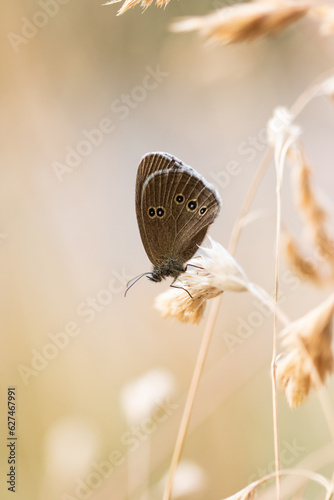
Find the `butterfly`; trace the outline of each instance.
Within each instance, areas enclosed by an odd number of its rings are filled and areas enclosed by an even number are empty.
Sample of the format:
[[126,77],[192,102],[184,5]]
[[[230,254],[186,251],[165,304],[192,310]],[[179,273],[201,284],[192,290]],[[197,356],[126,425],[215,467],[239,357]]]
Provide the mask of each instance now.
[[186,263],[195,253],[207,234],[208,229],[219,213],[221,203],[219,195],[213,186],[192,168],[170,154],[161,152],[147,153],[141,160],[138,168],[136,180],[135,205],[138,225],[143,245],[148,257],[153,265],[153,270],[142,274],[129,282],[127,290],[139,279],[145,275],[153,282],[159,282],[168,277],[174,278],[171,287],[181,273],[186,271]]

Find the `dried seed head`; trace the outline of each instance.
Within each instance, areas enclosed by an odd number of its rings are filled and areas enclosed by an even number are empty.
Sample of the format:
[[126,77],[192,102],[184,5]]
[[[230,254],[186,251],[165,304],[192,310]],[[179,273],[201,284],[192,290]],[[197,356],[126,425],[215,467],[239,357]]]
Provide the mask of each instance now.
[[203,36],[211,41],[227,44],[241,42],[258,38],[269,34],[278,32],[305,15],[308,11],[310,7],[309,2],[299,2],[266,0],[260,0],[226,7],[205,16],[191,17],[182,19],[173,23],[171,27],[172,31],[180,32],[189,31],[197,31]]
[[[187,275],[182,280],[180,286],[184,287],[184,290],[173,288],[168,289],[167,291],[157,296],[155,302],[155,308],[160,311],[163,317],[173,317],[182,322],[195,324],[199,323],[205,311],[207,299],[208,300],[222,293],[216,289],[204,285],[202,286],[198,284],[196,285],[190,283]],[[187,292],[187,290],[191,294],[191,298]]]
[[181,288],[171,288],[156,298],[155,307],[161,312],[164,317],[170,316],[184,322],[198,323],[201,319],[205,310],[207,300],[215,297],[225,291],[235,291],[239,292],[247,290],[249,283],[242,269],[224,247],[211,239],[211,248],[200,247],[202,254],[192,259],[188,263],[187,272],[182,275],[178,280],[175,285]]
[[247,290],[249,282],[243,270],[231,254],[221,245],[210,238],[211,246],[210,248],[204,247],[199,247],[203,254],[199,257],[202,262],[201,266],[212,276],[211,281],[212,286],[222,291],[234,291],[238,292]]
[[312,185],[312,171],[306,160],[302,145],[300,143],[298,148],[291,157],[293,163],[292,176],[292,185],[296,200],[296,204],[307,221],[316,226],[322,225],[325,222],[327,215],[316,195],[315,191]]
[[301,133],[301,128],[293,123],[294,117],[287,108],[279,107],[274,110],[273,116],[269,121],[267,127],[268,142],[274,149],[275,166],[277,172],[278,188],[281,184],[286,157],[291,147],[297,140]]
[[[316,256],[318,260],[317,264],[318,270],[314,273],[310,272],[309,277],[315,282],[322,283],[333,280],[334,274],[334,240],[328,231],[327,222],[329,215],[323,205],[322,195],[316,191],[312,184],[313,177],[312,171],[307,162],[305,156],[301,142],[290,156],[292,163],[292,188],[295,195],[296,205],[304,221],[304,224]],[[292,262],[297,261],[299,265],[302,259],[297,259],[293,253],[294,247],[290,245],[288,257],[293,257]],[[306,273],[303,277],[308,277]],[[302,266],[298,267],[303,270]]]
[[321,35],[325,36],[334,35],[334,6],[327,4],[316,6],[310,10],[310,14],[315,20],[320,22],[320,26],[319,30]]
[[[182,498],[196,496],[198,496],[201,491],[203,493],[207,484],[207,478],[203,469],[196,464],[188,460],[182,460],[178,465],[173,484],[173,498]],[[160,482],[162,488],[164,488],[168,479],[167,473]]]
[[126,415],[127,420],[135,424],[140,422],[145,418],[151,415],[154,410],[162,400],[170,396],[175,388],[175,381],[173,375],[167,371],[162,369],[152,369],[140,377],[126,384],[121,393],[121,406]]
[[288,109],[283,107],[278,107],[274,110],[272,118],[268,121],[268,141],[274,148],[277,142],[277,138],[284,134],[289,135],[289,131],[293,123],[294,117]]
[[318,285],[322,283],[323,279],[320,273],[319,266],[315,262],[315,261],[303,256],[298,246],[291,236],[286,235],[285,240],[285,247],[286,257],[292,269],[300,278],[308,280]]
[[332,324],[334,312],[334,293],[327,300],[298,320],[287,326],[281,333],[283,340],[283,344],[290,349],[289,353],[277,361],[277,378],[284,390],[289,404],[292,407],[298,406],[307,396],[311,388],[317,389],[321,383],[324,383],[326,376],[333,372],[334,362],[331,344],[332,340]]
[[294,350],[286,356],[282,356],[277,363],[276,375],[278,382],[284,390],[289,406],[292,408],[299,406],[305,399],[308,395],[311,387],[311,380],[310,371],[307,366],[304,366],[305,357],[301,356],[299,351]]
[[[117,15],[121,15],[129,9],[136,6],[136,5],[141,4],[141,5],[145,11],[154,1],[155,0],[125,0],[124,4],[122,6],[119,10],[117,14]],[[156,5],[160,7],[166,7],[166,6],[169,2],[169,0],[156,0]],[[103,5],[109,5],[120,2],[122,0],[112,0],[108,2]]]
[[334,267],[334,240],[328,235],[324,226],[317,227],[317,229],[314,236],[315,242],[320,252],[322,257],[326,259]]

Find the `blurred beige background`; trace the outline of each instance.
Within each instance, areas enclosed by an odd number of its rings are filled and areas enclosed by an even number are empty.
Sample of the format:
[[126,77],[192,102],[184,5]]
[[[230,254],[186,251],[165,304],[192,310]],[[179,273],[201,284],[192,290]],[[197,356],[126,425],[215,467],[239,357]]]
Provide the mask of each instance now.
[[[210,12],[215,6],[212,1],[171,1],[165,10],[151,6],[143,15],[139,6],[120,17],[116,17],[118,6],[102,6],[99,1],[21,1],[2,5],[1,84],[1,120],[2,155],[0,193],[1,328],[0,381],[1,436],[0,441],[1,499],[13,498],[3,481],[8,471],[6,440],[7,387],[16,387],[17,449],[17,500],[63,500],[72,498],[151,500],[161,498],[161,481],[168,467],[205,322],[193,327],[162,319],[152,306],[156,295],[168,287],[168,282],[156,285],[142,279],[123,299],[125,281],[151,268],[139,238],[134,209],[135,174],[141,156],[150,151],[168,151],[194,167],[219,189],[224,205],[210,235],[226,246],[233,224],[265,147],[263,130],[276,105],[290,105],[318,74],[332,67],[334,40],[320,38],[314,25],[304,19],[277,36],[242,46],[208,47],[195,35],[174,35],[167,30],[174,17]],[[270,375],[272,319],[258,312],[259,323],[231,350],[226,333],[237,335],[257,307],[250,295],[225,295],[183,455],[191,466],[181,484],[190,483],[178,498],[216,500],[234,493],[252,479],[272,470],[273,446]],[[268,216],[245,228],[237,252],[237,258],[250,278],[272,292],[274,284],[274,248],[275,178],[273,165],[265,178],[253,207],[267,210]],[[279,401],[280,440],[290,467],[330,442],[330,438],[317,400],[313,395],[304,406],[292,412],[280,394]],[[334,108],[328,100],[319,97],[300,116],[308,156],[315,170],[317,185],[333,201],[333,154]],[[167,397],[164,418],[149,424],[134,438],[136,417],[126,413],[122,400],[125,386],[154,369],[169,373],[166,388],[158,386],[155,399]],[[328,292],[304,284],[297,290],[282,280],[283,308],[294,319],[321,301]],[[283,220],[297,236],[301,234],[300,219],[294,208],[287,172],[283,196]],[[229,162],[237,163],[238,175],[229,175]],[[331,464],[323,470],[331,475]]]

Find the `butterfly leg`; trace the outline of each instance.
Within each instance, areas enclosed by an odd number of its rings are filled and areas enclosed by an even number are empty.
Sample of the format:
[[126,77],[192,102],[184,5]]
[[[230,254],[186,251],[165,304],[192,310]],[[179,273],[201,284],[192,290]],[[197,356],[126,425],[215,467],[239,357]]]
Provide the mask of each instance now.
[[204,269],[203,267],[192,264],[186,264],[185,271],[183,272],[186,272],[188,267],[191,266],[191,267],[195,267],[195,268],[203,270]]
[[175,288],[181,289],[188,293],[189,297],[193,300],[193,298],[189,291],[183,287],[174,285],[175,282],[177,278],[175,278],[171,284],[170,287]]

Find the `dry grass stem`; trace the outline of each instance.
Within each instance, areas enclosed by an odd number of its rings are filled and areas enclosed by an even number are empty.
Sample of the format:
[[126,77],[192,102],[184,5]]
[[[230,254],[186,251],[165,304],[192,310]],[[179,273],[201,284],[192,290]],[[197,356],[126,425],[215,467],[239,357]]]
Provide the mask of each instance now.
[[267,128],[269,142],[274,149],[274,156],[276,172],[276,227],[275,250],[275,307],[273,329],[273,340],[271,368],[272,401],[273,419],[274,445],[276,484],[276,499],[280,500],[280,451],[279,442],[278,419],[277,382],[276,366],[277,350],[278,296],[279,298],[279,260],[280,248],[281,226],[281,193],[284,169],[287,155],[292,145],[294,145],[301,132],[299,128],[293,124],[294,117],[292,113],[285,108],[277,108],[274,112],[273,117],[269,120]]
[[245,3],[240,3],[232,6],[228,6],[211,13],[209,15],[185,18],[174,22],[171,27],[172,31],[180,32],[191,31],[197,31],[204,37],[212,41],[227,44],[242,42],[255,39],[273,33],[279,32],[305,15],[310,10],[310,3],[301,1],[297,2],[290,1],[261,0]]
[[332,323],[334,312],[334,293],[327,300],[298,320],[287,326],[281,333],[283,340],[283,344],[289,349],[289,353],[285,356],[277,360],[277,378],[284,391],[290,407],[295,407],[301,404],[308,395],[311,388],[317,389],[320,383],[324,383],[327,375],[333,372],[334,365],[334,361],[331,343],[332,341]]
[[223,500],[253,500],[255,497],[257,484],[253,489],[249,490],[249,488],[246,488],[235,494]]
[[228,246],[228,250],[233,256],[238,242],[242,231],[245,225],[245,219],[250,209],[253,200],[267,170],[272,160],[273,156],[273,149],[270,145],[266,151],[262,159],[249,190],[243,202],[235,222],[230,239]]
[[[275,467],[276,489],[276,499],[280,500],[280,452],[279,441],[278,418],[277,384],[276,366],[277,348],[278,299],[279,295],[279,255],[280,245],[281,223],[281,187],[284,165],[284,158],[282,163],[275,161],[276,169],[276,221],[276,234],[275,257],[275,303],[276,309],[274,314],[273,333],[273,341],[271,365],[272,406],[273,414],[274,449]],[[275,158],[277,158],[277,146],[275,149]]]
[[[326,492],[326,500],[329,500],[333,498],[333,493],[332,484],[322,475],[308,470],[298,469],[283,469],[279,471],[279,477],[286,476],[296,476],[303,477],[320,485],[325,488]],[[273,472],[251,483],[246,487],[237,493],[227,498],[221,500],[252,500],[255,496],[256,488],[271,480],[275,477],[276,473]]]
[[210,312],[197,358],[191,382],[186,401],[174,449],[168,476],[166,487],[164,491],[163,500],[170,500],[172,493],[174,479],[176,471],[181,455],[185,440],[196,395],[202,374],[207,354],[213,333],[214,328],[219,310],[221,301],[221,296],[217,296],[214,301]]
[[[131,8],[135,7],[136,5],[141,4],[141,5],[145,11],[154,1],[154,0],[125,0],[124,4],[122,6],[119,10],[117,14],[117,15],[121,15],[122,14]],[[155,2],[157,6],[162,7],[166,7],[166,6],[169,2],[169,0],[155,0]],[[122,0],[112,0],[108,2],[103,5],[111,5],[115,3],[118,3]]]
[[[320,83],[318,88],[317,91],[317,95],[325,95],[331,97],[329,98],[334,98],[334,76],[332,75],[327,78],[326,78]],[[334,10],[334,7],[331,8]]]
[[300,94],[300,95],[293,104],[290,109],[291,114],[296,118],[305,108],[310,102],[314,97],[325,95],[333,98],[334,92],[334,81],[333,68],[319,75],[315,80],[305,91]]

